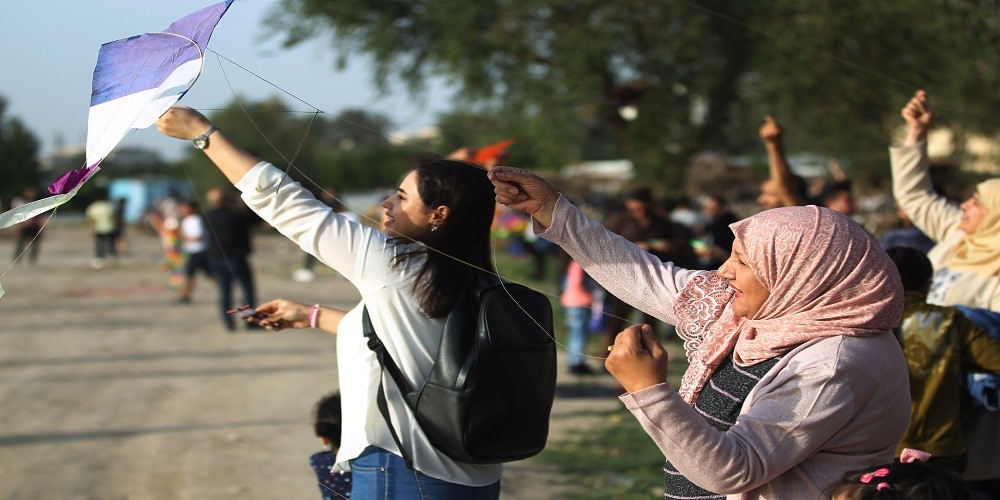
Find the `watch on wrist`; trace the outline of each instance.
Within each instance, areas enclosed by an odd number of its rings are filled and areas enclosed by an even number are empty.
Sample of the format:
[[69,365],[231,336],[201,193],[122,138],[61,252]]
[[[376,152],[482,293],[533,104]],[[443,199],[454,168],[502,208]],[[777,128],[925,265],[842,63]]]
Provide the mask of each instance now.
[[203,150],[208,147],[209,143],[209,136],[220,128],[216,127],[218,126],[212,125],[207,131],[192,140],[194,147],[198,149]]

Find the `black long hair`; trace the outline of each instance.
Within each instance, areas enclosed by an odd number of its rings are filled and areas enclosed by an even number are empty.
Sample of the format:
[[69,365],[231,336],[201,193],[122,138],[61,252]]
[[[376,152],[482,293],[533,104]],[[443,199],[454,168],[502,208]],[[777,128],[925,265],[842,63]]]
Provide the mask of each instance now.
[[334,449],[339,449],[341,442],[342,414],[341,403],[341,398],[339,392],[333,392],[322,397],[315,405],[313,410],[314,424],[314,431],[317,437],[325,438],[329,440]]
[[[444,205],[450,209],[448,217],[435,231],[426,233],[422,238],[423,245],[409,245],[397,255],[393,264],[397,268],[416,256],[427,256],[415,278],[412,290],[419,302],[422,312],[429,317],[438,318],[448,315],[460,295],[482,269],[491,272],[493,267],[490,252],[490,231],[495,211],[495,198],[494,189],[483,168],[458,160],[437,157],[418,160],[415,168],[418,191],[422,202],[431,208]],[[394,242],[403,243],[402,239],[394,238]]]

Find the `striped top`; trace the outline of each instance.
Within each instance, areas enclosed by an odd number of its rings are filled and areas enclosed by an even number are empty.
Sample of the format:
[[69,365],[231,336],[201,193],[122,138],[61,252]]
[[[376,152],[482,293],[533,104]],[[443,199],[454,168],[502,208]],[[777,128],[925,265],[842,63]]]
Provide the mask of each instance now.
[[[735,365],[731,355],[723,360],[699,395],[695,405],[696,411],[713,427],[721,432],[725,432],[734,424],[749,393],[769,370],[776,364],[780,357],[773,358],[751,366],[743,367]],[[668,460],[664,467],[664,499],[695,499],[702,500],[717,499],[724,500],[727,495],[714,493],[699,487],[680,474]]]

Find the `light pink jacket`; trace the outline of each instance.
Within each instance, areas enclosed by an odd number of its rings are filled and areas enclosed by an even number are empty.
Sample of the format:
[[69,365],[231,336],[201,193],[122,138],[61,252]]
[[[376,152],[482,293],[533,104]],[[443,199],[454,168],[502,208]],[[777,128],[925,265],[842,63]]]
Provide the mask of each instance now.
[[[620,397],[671,463],[695,484],[733,499],[814,499],[845,472],[892,460],[896,444],[907,428],[911,408],[905,361],[899,345],[890,334],[871,337],[830,337],[807,342],[786,353],[747,396],[735,425],[723,433],[714,429],[666,383]],[[675,324],[674,300],[691,278],[706,271],[683,270],[656,258],[591,220],[565,199],[559,198],[551,227],[540,234],[563,247],[589,274],[614,295],[664,321]]]

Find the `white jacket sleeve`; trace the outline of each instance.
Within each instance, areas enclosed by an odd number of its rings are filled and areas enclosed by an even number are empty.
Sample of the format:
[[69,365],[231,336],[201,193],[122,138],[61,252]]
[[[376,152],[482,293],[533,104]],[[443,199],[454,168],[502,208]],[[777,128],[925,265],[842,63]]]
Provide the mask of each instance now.
[[388,239],[384,234],[372,228],[362,225],[334,212],[330,207],[315,198],[311,192],[289,178],[280,170],[268,163],[262,162],[248,172],[236,185],[248,207],[305,251],[315,256],[326,265],[336,270],[357,286],[363,283],[377,285],[386,275],[385,271],[391,264],[392,253],[388,246]]
[[894,198],[917,227],[923,231],[936,242],[941,242],[958,229],[962,213],[961,209],[948,202],[946,198],[935,193],[929,173],[929,161],[926,142],[913,145],[890,148],[893,192]]

